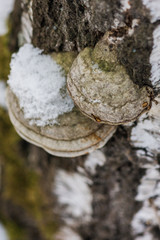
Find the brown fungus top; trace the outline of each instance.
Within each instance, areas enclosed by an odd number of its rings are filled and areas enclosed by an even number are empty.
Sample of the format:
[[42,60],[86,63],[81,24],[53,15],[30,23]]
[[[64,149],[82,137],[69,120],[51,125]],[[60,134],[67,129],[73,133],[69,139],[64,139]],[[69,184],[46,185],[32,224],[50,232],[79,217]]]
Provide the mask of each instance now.
[[75,103],[85,115],[98,122],[114,125],[124,124],[135,120],[143,113],[150,109],[151,101],[150,92],[152,92],[151,88],[145,86],[141,88],[132,81],[127,73],[125,68],[118,62],[117,57],[116,50],[117,44],[110,44],[105,37],[96,45],[94,49],[90,48],[85,48],[77,57],[73,63],[67,79],[67,86],[71,96]]

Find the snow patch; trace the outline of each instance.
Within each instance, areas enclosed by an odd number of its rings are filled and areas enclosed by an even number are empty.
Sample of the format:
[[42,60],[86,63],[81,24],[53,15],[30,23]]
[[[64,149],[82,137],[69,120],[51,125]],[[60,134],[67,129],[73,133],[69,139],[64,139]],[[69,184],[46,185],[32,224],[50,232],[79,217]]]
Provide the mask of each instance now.
[[38,126],[44,126],[49,124],[51,125],[57,123],[57,117],[62,114],[71,111],[74,105],[72,100],[66,91],[66,79],[64,75],[63,69],[53,60],[51,56],[42,54],[42,50],[35,48],[30,44],[25,44],[19,51],[17,54],[13,54],[10,66],[11,70],[8,83],[12,90],[19,100],[20,107],[23,109],[25,118],[28,119],[30,124],[35,124]]
[[64,228],[60,229],[60,232],[55,236],[55,240],[82,240],[82,238],[74,231],[70,228],[66,227],[62,227]]
[[103,152],[99,150],[97,150],[89,154],[88,155],[85,162],[85,169],[89,171],[91,174],[95,174],[96,172],[96,167],[99,166],[103,166],[105,164],[106,160],[106,158]]
[[154,240],[153,237],[153,235],[152,234],[147,232],[148,233],[146,233],[142,236],[136,238],[135,240]]
[[144,119],[145,115],[140,118],[136,126],[134,127],[133,128],[131,134],[131,140],[134,146],[138,148],[144,148],[146,149],[148,153],[152,154],[153,153],[158,153],[156,152],[160,151],[160,122],[156,119],[148,118]]
[[2,35],[6,34],[8,29],[7,28],[7,19],[9,15],[13,8],[14,2],[14,0],[0,0],[0,35]]
[[1,223],[0,225],[0,240],[9,240],[7,233],[5,229]]
[[[152,83],[153,86],[157,88],[160,88],[160,25],[158,25],[153,32],[153,47],[150,57],[151,71],[151,75],[150,79]],[[160,4],[158,4],[158,5],[160,9]],[[160,11],[159,9],[159,13],[160,15]]]
[[158,104],[152,102],[152,107],[150,111],[146,114],[142,115],[139,119],[136,126],[133,127],[131,133],[131,141],[133,146],[137,148],[136,153],[139,158],[140,162],[140,167],[145,168],[158,168],[159,166],[157,160],[157,155],[160,151],[160,120],[159,122],[160,114],[160,106],[159,102],[160,100],[160,96],[157,96],[156,99],[158,102]]
[[[151,71],[151,75],[150,79],[152,83],[153,86],[159,90],[160,86],[160,48],[160,25],[158,25],[153,32],[153,48],[150,57]],[[159,20],[160,20],[160,4],[159,0],[143,0],[143,4],[150,10],[151,18],[151,22],[153,23]]]
[[[133,233],[136,237],[135,239],[138,240],[145,239],[153,239],[150,233],[150,231],[151,227],[155,226],[159,226],[160,228],[160,174],[159,169],[147,169],[146,172],[145,176],[142,177],[140,186],[138,188],[138,192],[136,198],[136,200],[142,202],[142,207],[135,215],[132,221],[132,225]],[[138,235],[142,235],[139,238]]]
[[136,27],[139,25],[139,19],[133,19],[132,21],[132,25],[130,29],[129,27],[128,34],[130,36],[132,36]]
[[[136,200],[139,201],[143,201],[151,197],[154,197],[155,193],[156,184],[157,183],[155,182],[160,180],[160,171],[159,173],[158,169],[155,169],[151,168],[153,169],[149,169],[146,171],[146,175],[142,177],[140,186],[138,188],[138,193],[136,197]],[[160,188],[159,190],[159,195],[160,193]]]
[[83,0],[83,2],[88,8],[90,6],[89,1],[90,0]]
[[121,7],[122,11],[126,11],[131,8],[130,3],[129,5],[129,0],[121,0]]
[[61,170],[59,170],[56,175],[55,180],[54,193],[57,195],[59,204],[65,207],[63,211],[63,217],[67,224],[74,225],[78,222],[81,221],[84,223],[90,221],[92,213],[92,194],[89,186],[91,182],[88,178],[78,173],[71,173]]
[[6,85],[4,81],[0,81],[0,106],[5,109],[7,109],[6,100],[5,102],[5,97]]
[[159,20],[160,20],[160,4],[159,0],[143,0],[143,3],[146,7],[147,8],[150,10],[151,18],[151,22],[153,23]]

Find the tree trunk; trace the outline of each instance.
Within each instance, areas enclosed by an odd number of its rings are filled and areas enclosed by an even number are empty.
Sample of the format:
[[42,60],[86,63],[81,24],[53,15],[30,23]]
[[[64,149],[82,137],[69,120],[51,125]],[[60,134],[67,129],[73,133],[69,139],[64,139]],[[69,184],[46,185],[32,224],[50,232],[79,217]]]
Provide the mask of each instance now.
[[[158,0],[129,0],[76,0],[72,1],[66,0],[34,0],[22,1],[16,0],[14,10],[11,17],[12,21],[12,29],[10,35],[10,49],[16,52],[18,44],[30,43],[43,50],[47,54],[54,52],[71,51],[81,52],[85,47],[94,47],[106,32],[111,32],[116,39],[121,37],[121,41],[117,51],[119,62],[124,66],[132,81],[141,87],[148,85],[154,89],[154,98],[152,95],[152,106],[148,113],[141,116],[138,120],[131,124],[119,126],[115,134],[103,148],[87,155],[74,158],[62,158],[51,156],[41,149],[16,138],[11,150],[11,155],[16,148],[17,156],[5,156],[5,160],[2,165],[2,193],[0,199],[0,212],[9,230],[13,224],[18,230],[13,232],[12,239],[15,232],[23,239],[32,240],[36,239],[41,240],[67,240],[71,239],[76,240],[143,240],[160,239],[160,176],[159,172],[160,156],[159,114],[160,106],[159,94],[160,70],[160,10]],[[10,127],[7,131],[8,137],[14,132]],[[5,120],[6,127],[10,124]]]

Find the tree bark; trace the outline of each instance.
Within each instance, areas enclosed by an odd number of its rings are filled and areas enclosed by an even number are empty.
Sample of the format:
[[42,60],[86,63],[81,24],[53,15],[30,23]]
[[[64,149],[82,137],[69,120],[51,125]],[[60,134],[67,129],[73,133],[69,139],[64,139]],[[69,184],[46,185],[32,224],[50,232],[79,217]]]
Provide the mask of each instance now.
[[[115,134],[103,148],[85,156],[74,158],[60,158],[49,155],[41,149],[23,141],[17,143],[19,153],[23,161],[22,168],[26,168],[27,173],[31,171],[35,172],[38,177],[36,192],[43,199],[39,209],[41,217],[37,218],[36,210],[32,212],[30,208],[36,208],[37,196],[35,202],[29,202],[26,207],[20,199],[13,201],[11,192],[7,197],[4,193],[0,198],[1,203],[0,208],[2,215],[13,220],[26,231],[25,239],[51,240],[49,239],[64,240],[72,239],[77,240],[131,240],[160,239],[160,203],[159,168],[160,159],[159,134],[159,103],[152,102],[152,107],[148,114],[129,125],[119,126]],[[76,0],[72,1],[66,0],[29,0],[21,2],[21,9],[19,0],[16,0],[15,8],[12,15],[12,26],[10,46],[12,50],[16,51],[18,35],[23,39],[22,43],[31,42],[34,46],[44,50],[45,54],[64,51],[75,51],[79,52],[88,46],[93,48],[108,30],[112,32],[113,36],[122,39],[117,51],[119,62],[124,66],[132,81],[141,87],[147,85],[153,87],[155,99],[159,101],[159,91],[158,82],[154,81],[155,78],[160,80],[160,73],[154,67],[154,62],[151,57],[160,37],[160,33],[154,34],[159,25],[160,17],[153,20],[151,9],[140,0],[123,1],[117,0]],[[94,170],[94,158],[96,158],[96,165]],[[6,181],[2,180],[4,189]],[[18,30],[21,23],[21,31]],[[6,175],[4,167],[4,179]]]

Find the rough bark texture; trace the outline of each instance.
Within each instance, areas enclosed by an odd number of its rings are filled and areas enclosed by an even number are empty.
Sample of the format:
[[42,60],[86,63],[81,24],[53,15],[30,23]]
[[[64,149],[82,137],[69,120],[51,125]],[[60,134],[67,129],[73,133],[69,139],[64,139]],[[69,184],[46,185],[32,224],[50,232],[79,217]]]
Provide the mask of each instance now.
[[55,1],[51,0],[45,1],[37,0],[39,1],[33,1],[33,7],[34,25],[33,23],[34,32],[33,43],[37,46],[45,50],[45,52],[58,51],[63,51],[80,50],[87,46],[94,46],[101,36],[110,28],[113,21],[115,11],[116,13],[118,8],[119,10],[120,5],[119,1],[107,1],[103,0],[99,1],[82,1],[84,0],[68,1],[69,0]]
[[137,162],[137,158],[135,155],[133,150],[127,140],[127,133],[124,128],[119,128],[119,129],[112,139],[107,145],[104,149],[105,153],[107,157],[107,164],[104,166],[97,169],[97,173],[93,178],[93,184],[92,188],[93,194],[93,221],[87,227],[82,225],[80,231],[83,237],[82,239],[94,239],[92,240],[100,239],[104,240],[108,239],[112,239],[116,240],[123,239],[127,240],[132,238],[130,223],[133,217],[134,212],[138,210],[138,204],[134,201],[134,197],[136,193],[137,185],[139,184],[139,180],[143,174],[143,170],[139,169]]
[[35,46],[44,49],[45,52],[60,51],[64,51],[81,50],[87,46],[94,46],[97,42],[104,34],[106,32],[113,29],[113,24],[116,18],[123,26],[120,25],[115,31],[113,30],[113,34],[119,36],[125,36],[126,28],[132,27],[132,19],[139,19],[139,24],[133,36],[126,36],[123,42],[119,47],[119,60],[126,68],[128,73],[135,83],[140,85],[149,84],[150,69],[149,58],[152,47],[152,33],[155,26],[149,22],[149,13],[139,0],[135,1],[131,1],[132,9],[122,13],[120,10],[121,5],[119,0],[109,1],[104,0],[76,1],[69,1],[65,0],[57,1],[50,0],[46,1],[33,1],[33,16],[34,20],[33,27],[33,42]]
[[[39,177],[38,183],[45,198],[38,210],[41,214],[40,221],[38,216],[28,209],[36,207],[32,201],[26,204],[16,199],[14,204],[11,192],[8,196],[2,193],[0,197],[0,211],[3,219],[7,218],[14,221],[26,231],[26,240],[47,240],[54,239],[52,233],[64,226],[68,226],[64,217],[65,207],[59,203],[53,187],[56,174],[59,170],[63,170],[70,174],[79,173],[79,169],[85,171],[85,176],[93,182],[90,187],[93,198],[92,205],[92,215],[90,221],[83,223],[83,218],[78,223],[76,218],[72,217],[76,224],[71,228],[80,235],[82,240],[130,240],[135,239],[132,232],[131,226],[131,222],[135,213],[141,208],[142,204],[135,201],[136,191],[141,179],[145,172],[141,167],[147,158],[138,158],[136,154],[136,149],[131,144],[129,139],[132,127],[128,127],[120,126],[116,133],[103,149],[107,161],[102,167],[98,166],[95,174],[91,174],[85,168],[86,156],[71,159],[54,157],[46,153],[42,150],[36,147],[21,141],[16,143],[22,156],[24,167],[28,168],[35,172]],[[110,31],[114,36],[125,37],[118,49],[118,57],[120,62],[124,65],[132,80],[140,86],[151,85],[149,78],[151,67],[149,60],[153,44],[152,34],[157,24],[150,23],[150,16],[148,11],[140,0],[130,0],[131,8],[125,12],[120,10],[121,4],[119,0],[76,0],[72,1],[68,0],[33,0],[33,36],[32,41],[34,46],[44,49],[45,54],[54,51],[69,51],[73,50],[80,51],[87,46],[93,47],[106,31]],[[129,37],[126,33],[127,29],[131,28],[133,19],[138,19],[139,23],[135,30],[134,34]],[[159,239],[159,228],[157,225],[150,228],[150,232],[154,235],[155,239]],[[17,45],[16,38],[17,32],[13,31],[12,35],[15,40],[10,45],[15,47]],[[120,23],[117,28],[113,28],[115,17]],[[14,11],[13,15],[19,16],[21,12],[17,13],[18,6]],[[157,157],[156,162],[159,162],[159,155],[157,152]],[[17,20],[14,20],[13,27],[17,24]],[[46,235],[43,231],[48,231]],[[53,231],[48,230],[50,227]]]

